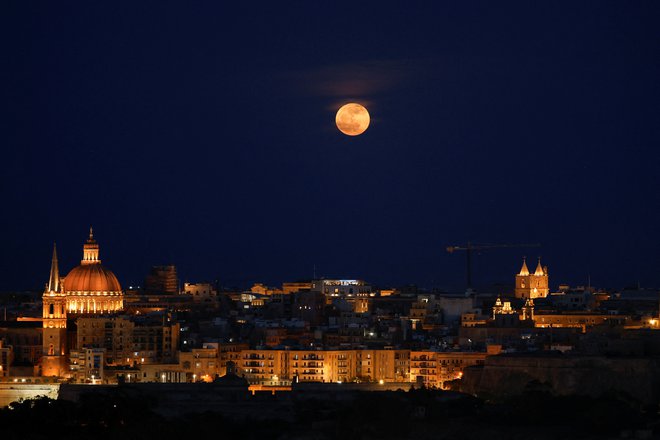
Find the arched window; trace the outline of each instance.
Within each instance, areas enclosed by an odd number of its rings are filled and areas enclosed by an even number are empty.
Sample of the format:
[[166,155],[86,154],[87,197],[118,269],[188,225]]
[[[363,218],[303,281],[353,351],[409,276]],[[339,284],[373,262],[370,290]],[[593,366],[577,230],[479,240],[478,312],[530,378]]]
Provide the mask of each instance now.
[[52,315],[54,314],[54,304],[51,303],[49,306],[49,314]]

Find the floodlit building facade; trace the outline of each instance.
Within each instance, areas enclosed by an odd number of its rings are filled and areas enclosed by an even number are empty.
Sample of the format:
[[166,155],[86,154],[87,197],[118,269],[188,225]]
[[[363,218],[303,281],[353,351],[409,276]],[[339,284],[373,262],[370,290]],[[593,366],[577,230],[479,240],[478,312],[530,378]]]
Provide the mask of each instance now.
[[54,246],[49,280],[42,296],[43,308],[42,317],[43,323],[42,354],[41,363],[43,376],[63,376],[68,374],[67,356],[67,320],[75,317],[101,315],[121,311],[123,307],[123,294],[120,284],[113,272],[101,265],[99,257],[99,246],[90,227],[89,236],[83,247],[83,258],[80,265],[71,270],[64,278],[60,277],[56,247]]
[[374,382],[406,382],[409,378],[409,350],[383,350],[242,350],[237,365],[239,375],[243,375],[251,384],[276,384],[296,382],[353,382],[357,381]]
[[547,266],[542,267],[540,257],[535,272],[531,274],[523,258],[523,264],[520,271],[516,276],[515,283],[515,294],[516,298],[529,298],[533,299],[538,298],[545,298],[549,293],[549,283],[548,270]]
[[486,357],[487,353],[483,352],[439,352],[425,350],[427,351],[410,351],[410,382],[428,387],[444,388],[444,383],[453,380],[461,378],[464,367],[476,365],[483,365]]

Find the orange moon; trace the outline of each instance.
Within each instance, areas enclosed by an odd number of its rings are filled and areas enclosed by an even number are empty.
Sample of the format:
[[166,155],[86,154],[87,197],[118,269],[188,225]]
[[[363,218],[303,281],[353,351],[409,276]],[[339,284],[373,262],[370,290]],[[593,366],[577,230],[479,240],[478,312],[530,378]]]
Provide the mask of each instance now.
[[370,124],[370,115],[365,107],[356,103],[348,103],[343,106],[337,111],[335,120],[338,129],[343,133],[350,136],[356,136],[365,132]]

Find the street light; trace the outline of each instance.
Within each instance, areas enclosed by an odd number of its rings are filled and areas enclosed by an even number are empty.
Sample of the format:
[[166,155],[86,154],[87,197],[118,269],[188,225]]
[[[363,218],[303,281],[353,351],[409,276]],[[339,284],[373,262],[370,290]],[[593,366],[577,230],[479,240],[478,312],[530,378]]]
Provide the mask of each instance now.
[[163,383],[165,383],[166,375],[164,372],[161,376]]

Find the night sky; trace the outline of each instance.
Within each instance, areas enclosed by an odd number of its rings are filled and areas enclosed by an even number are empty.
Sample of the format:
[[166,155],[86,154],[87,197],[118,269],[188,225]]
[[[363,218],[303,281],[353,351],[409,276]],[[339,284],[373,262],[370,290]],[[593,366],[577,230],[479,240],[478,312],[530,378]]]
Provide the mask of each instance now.
[[[534,263],[539,254],[549,267],[551,285],[591,283],[601,287],[660,286],[660,2],[584,2],[432,2],[423,7],[409,3],[271,2],[148,2],[47,2],[11,1],[0,6],[0,98],[2,113],[0,136],[0,290],[39,288],[47,281],[53,240],[57,242],[63,274],[79,263],[88,227],[93,224],[104,264],[115,272],[124,287],[141,283],[152,264],[176,264],[182,281],[218,280],[228,286],[260,281],[275,284],[317,276],[364,279],[383,286],[413,283],[428,287],[461,287],[464,277],[464,254],[447,254],[446,246],[472,242],[542,244],[542,248],[494,250],[475,256],[476,283],[511,282],[524,254]],[[334,116],[341,103],[360,102],[371,111],[372,124],[364,135],[349,138],[335,129]]]

